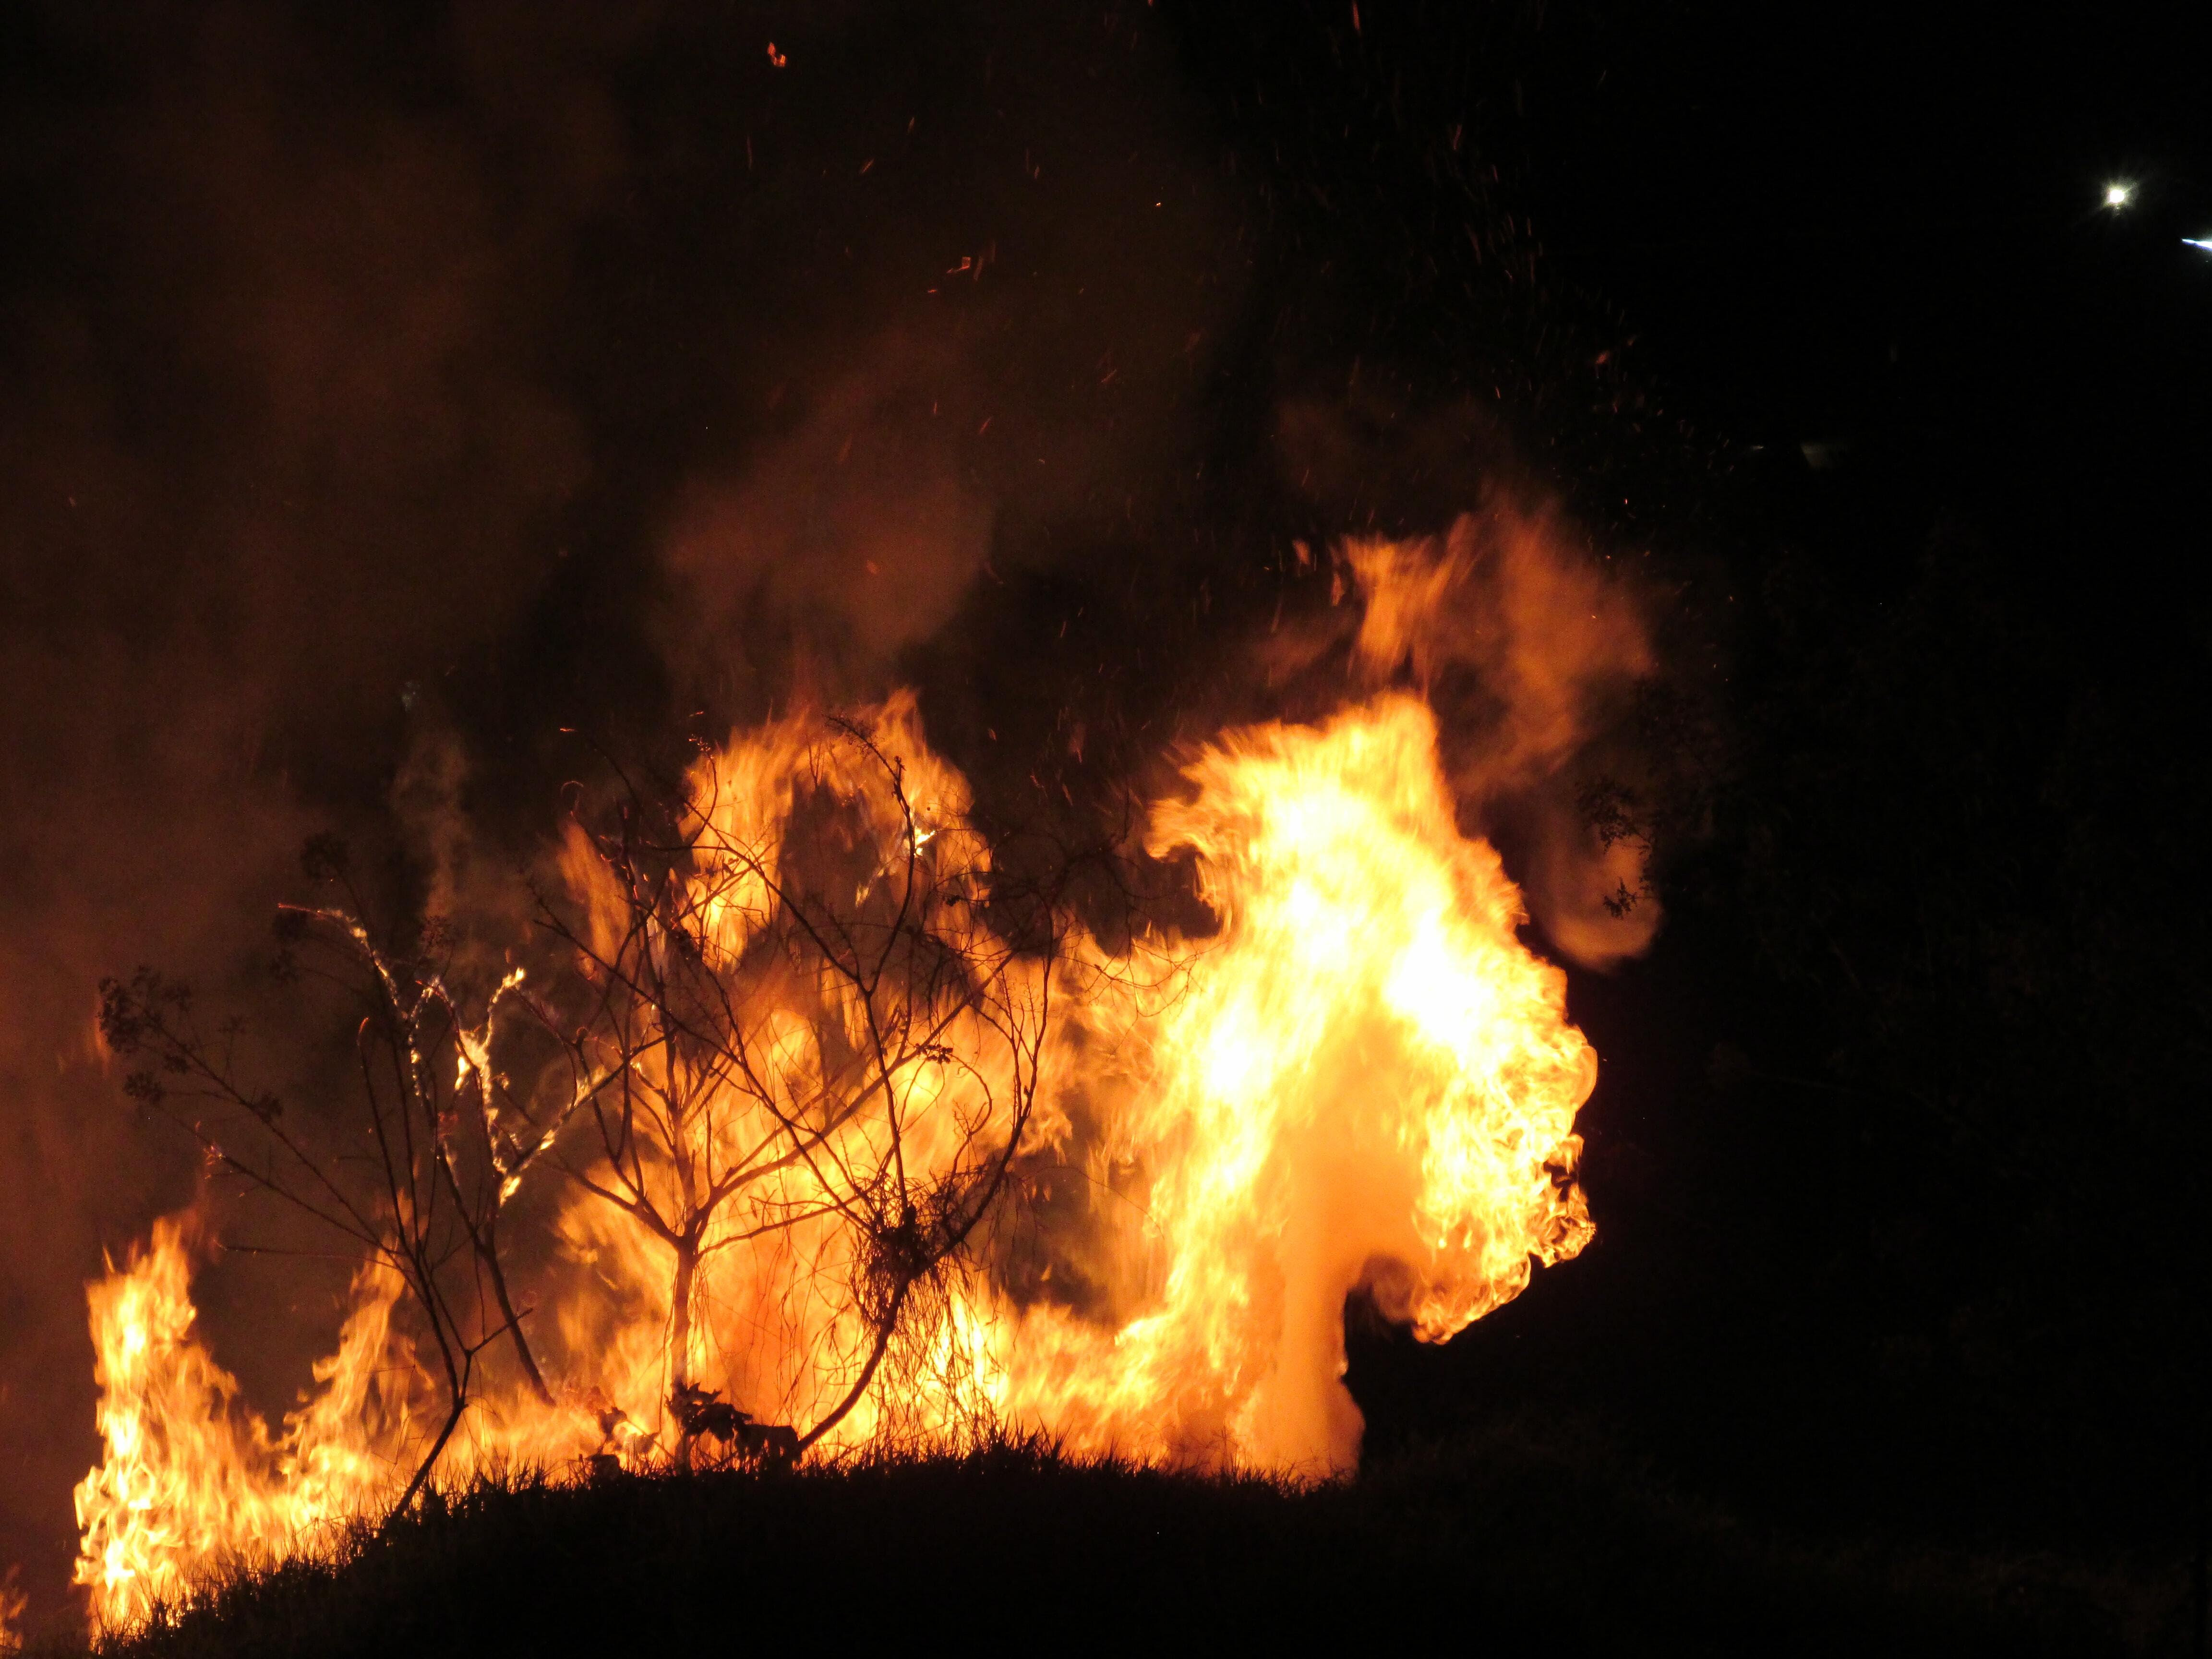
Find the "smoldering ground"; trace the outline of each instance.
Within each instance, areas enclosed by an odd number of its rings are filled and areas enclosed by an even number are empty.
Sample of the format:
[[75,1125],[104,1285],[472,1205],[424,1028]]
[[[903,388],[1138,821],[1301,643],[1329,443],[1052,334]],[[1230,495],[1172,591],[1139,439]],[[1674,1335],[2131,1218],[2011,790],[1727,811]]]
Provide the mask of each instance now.
[[[199,1188],[190,1149],[133,1119],[93,1030],[97,981],[147,960],[247,1000],[303,836],[329,826],[411,857],[405,880],[496,881],[528,856],[591,746],[665,757],[803,692],[831,700],[918,675],[940,741],[975,775],[985,811],[1085,810],[1213,720],[1249,713],[1258,637],[1329,611],[1328,558],[1302,567],[1288,552],[1358,529],[1442,532],[1514,447],[1498,422],[1424,415],[1468,399],[1404,340],[1348,330],[1326,270],[1334,235],[1352,264],[1403,263],[1407,231],[1283,200],[1280,114],[1237,130],[1242,92],[1194,91],[1194,67],[1224,43],[1137,7],[532,7],[484,3],[374,13],[276,6],[20,7],[8,19],[0,152],[9,250],[0,266],[0,757],[11,795],[0,830],[0,1080],[6,1253],[0,1268],[0,1547],[52,1609],[67,1572],[69,1487],[97,1457],[81,1287],[103,1259]],[[282,1407],[333,1322],[341,1273],[228,1263],[208,1277],[212,1340],[264,1407]],[[1425,186],[1465,227],[1462,312],[1507,338],[1482,277],[1517,258],[1470,151]],[[1377,484],[1338,428],[1383,432],[1410,476]],[[1344,26],[1289,21],[1335,52]]]

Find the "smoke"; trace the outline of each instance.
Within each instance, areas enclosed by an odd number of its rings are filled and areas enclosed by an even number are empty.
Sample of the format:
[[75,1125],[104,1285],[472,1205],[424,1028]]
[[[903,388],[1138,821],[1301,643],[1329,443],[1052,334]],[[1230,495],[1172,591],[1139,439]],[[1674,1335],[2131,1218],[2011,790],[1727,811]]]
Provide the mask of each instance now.
[[1559,949],[1583,965],[1606,967],[1647,949],[1660,923],[1660,904],[1644,880],[1645,842],[1588,820],[1589,760],[1634,688],[1657,668],[1637,598],[1576,543],[1555,508],[1526,508],[1501,496],[1480,513],[1461,515],[1444,535],[1407,541],[1352,540],[1340,554],[1365,601],[1352,648],[1357,671],[1375,682],[1409,673],[1456,736],[1453,781],[1462,811],[1488,834],[1517,819],[1534,849],[1522,878],[1535,915]]
[[[512,626],[557,498],[582,476],[577,425],[531,362],[528,337],[547,289],[532,273],[605,172],[586,100],[556,89],[547,122],[519,100],[464,96],[532,155],[512,177],[453,114],[408,110],[343,70],[343,43],[307,37],[266,12],[91,14],[70,7],[40,15],[9,101],[7,216],[22,239],[0,288],[8,388],[0,404],[0,762],[15,803],[0,824],[0,1092],[7,1126],[0,1152],[0,1559],[22,1561],[36,1601],[50,1617],[66,1569],[70,1486],[94,1461],[82,1285],[157,1212],[191,1197],[196,1172],[184,1149],[133,1122],[93,1032],[96,983],[145,960],[181,970],[217,1002],[254,957],[302,835],[375,805],[403,720],[399,695]],[[270,1304],[270,1340],[246,1347],[249,1373],[276,1364],[297,1309],[297,1293]],[[507,66],[507,91],[523,95],[527,64]]]
[[[1234,287],[1219,271],[1219,220],[1155,46],[1111,9],[1053,9],[1003,20],[989,8],[552,7],[484,3],[441,9],[26,8],[13,17],[0,142],[11,252],[1,270],[0,759],[15,804],[0,824],[0,1560],[18,1560],[48,1616],[67,1570],[69,1487],[95,1459],[82,1287],[104,1259],[196,1191],[194,1160],[128,1112],[91,1024],[98,980],[149,960],[195,980],[210,1006],[243,998],[302,836],[327,825],[412,853],[418,900],[480,912],[557,805],[564,725],[649,732],[712,698],[739,711],[775,696],[794,661],[849,687],[941,623],[1000,541],[1070,514],[1104,516],[1181,439],[1173,410]],[[218,1262],[203,1296],[218,1346],[265,1407],[282,1407],[333,1315],[296,1284],[226,1326],[224,1285],[254,1270]]]
[[[944,623],[961,590],[989,556],[993,501],[960,465],[958,434],[974,427],[970,395],[946,353],[888,339],[872,371],[857,371],[829,387],[789,435],[775,443],[739,478],[696,483],[680,507],[667,550],[671,570],[683,585],[704,643],[743,639],[758,611],[783,617],[800,635],[862,665],[886,663],[900,646],[927,636]],[[957,392],[950,412],[939,387],[949,381]]]
[[1414,687],[1434,709],[1463,830],[1499,844],[1553,947],[1580,966],[1607,969],[1649,948],[1663,915],[1645,872],[1651,848],[1632,805],[1644,759],[1634,720],[1638,690],[1663,670],[1651,633],[1656,596],[1638,572],[1575,522],[1545,482],[1532,477],[1494,416],[1462,401],[1392,403],[1369,387],[1332,409],[1304,398],[1286,404],[1277,423],[1277,464],[1288,483],[1328,521],[1375,526],[1341,535],[1322,553],[1301,542],[1297,561],[1328,583],[1328,606],[1274,629],[1258,647],[1270,682]]
[[[488,0],[441,9],[19,8],[0,100],[0,198],[13,243],[0,273],[0,769],[15,790],[0,848],[0,1561],[21,1560],[39,1609],[59,1606],[70,1486],[95,1459],[82,1284],[198,1186],[194,1159],[130,1114],[91,1024],[99,979],[150,961],[258,1011],[257,1040],[284,1042],[252,977],[304,836],[331,826],[385,852],[411,902],[501,927],[518,916],[511,872],[542,848],[585,734],[667,746],[696,714],[747,720],[802,690],[841,699],[878,689],[994,592],[994,624],[935,665],[952,690],[1064,655],[1068,605],[1032,605],[1024,578],[1080,580],[1091,598],[1144,586],[1114,558],[1219,474],[1225,368],[1267,377],[1249,199],[1145,6],[532,6]],[[1470,827],[1522,827],[1529,898],[1562,950],[1598,962],[1640,948],[1658,912],[1606,907],[1641,879],[1632,845],[1598,846],[1577,809],[1597,733],[1649,659],[1631,605],[1553,518],[1498,498],[1460,528],[1404,553],[1403,598],[1370,600],[1350,649],[1367,677],[1429,684]],[[335,1325],[335,1298],[231,1260],[200,1291],[216,1347],[264,1409],[281,1409]],[[1204,586],[1158,602],[1179,617],[1215,617]],[[1455,510],[1480,497],[1462,472],[1429,480]]]

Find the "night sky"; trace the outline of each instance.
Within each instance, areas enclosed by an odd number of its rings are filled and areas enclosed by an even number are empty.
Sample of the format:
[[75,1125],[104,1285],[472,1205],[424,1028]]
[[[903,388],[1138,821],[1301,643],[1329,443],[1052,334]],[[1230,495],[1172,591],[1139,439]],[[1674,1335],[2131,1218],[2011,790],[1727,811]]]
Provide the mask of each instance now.
[[[1155,778],[1176,742],[1264,712],[1249,647],[1273,617],[1327,605],[1283,550],[1364,531],[1433,531],[1498,479],[1557,501],[1634,578],[1665,667],[1625,732],[1668,925],[1648,957],[1571,985],[1606,1072],[1585,1116],[1597,1246],[1442,1351],[1354,1317],[1352,1382],[1379,1447],[1507,1409],[1571,1412],[1704,1490],[1809,1528],[2188,1555],[2212,1458],[2202,860],[2212,307],[2212,62],[2185,7],[2112,6],[2045,25],[2017,8],[1789,9],[1741,4],[667,4],[651,6],[13,6],[0,30],[0,1554],[51,1599],[71,1556],[68,1489],[96,1457],[82,1284],[195,1187],[191,1157],[132,1114],[91,1037],[97,981],[152,961],[245,999],[303,836],[326,827],[380,848],[459,808],[489,869],[542,838],[590,744],[665,762],[805,690],[831,700],[912,681],[937,740],[1009,822],[1040,767],[1075,819]],[[281,1403],[329,1323],[331,1286],[234,1263],[209,1276],[207,1323],[255,1396]]]

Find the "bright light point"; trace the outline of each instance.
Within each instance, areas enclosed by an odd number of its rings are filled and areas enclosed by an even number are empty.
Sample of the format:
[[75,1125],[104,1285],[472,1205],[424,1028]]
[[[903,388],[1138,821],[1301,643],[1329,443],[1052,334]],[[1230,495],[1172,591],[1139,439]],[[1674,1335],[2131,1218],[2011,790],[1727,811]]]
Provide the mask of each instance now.
[[2190,238],[2182,239],[2186,245],[2192,246],[2209,253],[2212,253],[2212,237],[2193,239]]
[[2103,203],[2106,207],[2115,209],[2123,208],[2130,204],[2136,187],[2129,183],[2116,182],[2107,185],[2104,191]]

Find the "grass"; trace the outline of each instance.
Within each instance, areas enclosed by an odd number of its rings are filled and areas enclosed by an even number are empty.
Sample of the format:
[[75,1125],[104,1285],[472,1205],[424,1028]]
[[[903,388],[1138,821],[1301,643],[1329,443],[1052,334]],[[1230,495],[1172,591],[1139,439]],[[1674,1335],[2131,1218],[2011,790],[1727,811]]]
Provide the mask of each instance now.
[[[1306,1489],[1257,1477],[1189,1475],[1066,1458],[1038,1443],[1011,1443],[961,1458],[885,1459],[781,1475],[725,1473],[565,1483],[532,1476],[478,1485],[343,1538],[320,1557],[235,1577],[149,1629],[91,1644],[100,1659],[248,1659],[248,1656],[664,1654],[676,1659],[780,1643],[1207,1646],[1291,1636],[1359,1644],[1446,1638],[1458,1650],[1608,1654],[2095,1654],[2174,1641],[2171,1587],[2054,1563],[1802,1545],[1685,1498],[1593,1437],[1563,1426],[1508,1423],[1403,1455],[1352,1481]],[[45,1644],[47,1659],[88,1649]]]

